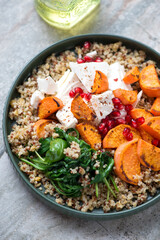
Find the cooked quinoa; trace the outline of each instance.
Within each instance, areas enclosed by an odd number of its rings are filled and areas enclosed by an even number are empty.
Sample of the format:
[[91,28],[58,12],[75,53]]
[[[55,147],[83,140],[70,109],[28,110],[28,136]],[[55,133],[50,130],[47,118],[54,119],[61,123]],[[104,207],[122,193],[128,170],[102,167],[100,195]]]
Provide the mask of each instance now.
[[[104,45],[100,43],[93,43],[89,50],[77,45],[74,52],[67,50],[59,55],[53,54],[47,58],[45,63],[37,68],[39,70],[33,70],[32,74],[22,85],[17,87],[20,97],[13,99],[10,103],[10,109],[9,116],[14,122],[13,128],[8,138],[13,153],[19,157],[23,157],[27,155],[28,151],[33,152],[39,149],[40,144],[34,128],[34,124],[38,119],[37,112],[30,104],[30,99],[35,90],[37,90],[37,78],[40,77],[44,78],[50,76],[56,81],[58,81],[69,67],[69,62],[76,62],[77,58],[84,57],[88,52],[97,51],[97,55],[110,65],[116,61],[125,67],[125,72],[137,65],[140,69],[150,64],[157,65],[152,60],[146,61],[146,56],[144,52],[136,50],[132,51],[123,46],[121,42],[117,42],[118,43]],[[119,211],[125,208],[129,209],[138,206],[147,200],[148,192],[152,197],[160,186],[160,171],[156,172],[142,166],[141,167],[141,177],[137,186],[132,185],[125,182],[120,179],[115,175],[113,175],[115,181],[119,190],[116,200],[111,194],[108,202],[106,197],[107,187],[101,183],[99,185],[99,195],[97,199],[95,192],[95,186],[90,184],[91,179],[89,177],[87,170],[86,171],[81,167],[69,170],[74,174],[78,172],[81,174],[81,178],[82,186],[87,186],[83,189],[81,197],[73,198],[69,198],[59,195],[55,190],[49,179],[46,178],[42,172],[25,163],[20,160],[19,164],[20,170],[27,174],[31,183],[37,188],[47,194],[54,196],[57,203],[62,204],[83,212],[90,211],[96,208],[102,208],[105,213],[115,209]],[[66,148],[64,153],[68,156],[74,159],[78,158],[80,154],[80,147],[76,142],[72,142],[70,147]],[[56,126],[65,130],[63,125],[53,122],[45,126],[45,137],[50,137],[57,138],[59,135],[53,131]],[[141,108],[150,109],[154,99],[149,98],[144,93],[137,107]],[[132,84],[133,89],[140,90],[139,83]],[[160,69],[156,68],[158,75],[160,75]],[[114,155],[114,150],[111,150],[111,154]],[[92,158],[96,159],[96,153]],[[100,163],[96,162],[95,167],[99,164]]]

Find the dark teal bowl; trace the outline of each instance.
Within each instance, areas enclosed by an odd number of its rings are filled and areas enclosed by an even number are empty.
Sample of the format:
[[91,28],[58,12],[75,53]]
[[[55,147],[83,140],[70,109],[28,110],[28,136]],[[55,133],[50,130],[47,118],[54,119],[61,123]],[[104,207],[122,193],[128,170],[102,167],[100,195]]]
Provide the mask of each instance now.
[[80,45],[84,43],[84,41],[91,41],[91,42],[95,41],[101,43],[107,44],[116,42],[121,41],[125,46],[134,50],[141,50],[145,51],[148,59],[154,60],[160,69],[160,54],[155,51],[149,47],[139,42],[123,37],[111,35],[99,34],[90,34],[86,35],[77,36],[57,42],[41,52],[26,65],[15,81],[8,95],[4,109],[3,120],[3,130],[4,140],[6,147],[6,149],[12,162],[20,177],[26,184],[31,192],[35,194],[38,199],[42,201],[49,206],[63,213],[69,214],[69,215],[83,218],[92,219],[102,219],[106,220],[115,219],[127,216],[133,214],[137,213],[145,209],[154,204],[160,200],[160,189],[154,197],[149,196],[146,202],[141,205],[134,208],[128,210],[126,209],[118,212],[114,211],[113,212],[105,213],[100,209],[95,209],[94,211],[85,213],[69,208],[70,207],[60,205],[56,203],[54,198],[48,195],[44,195],[43,192],[36,188],[29,182],[28,177],[24,173],[20,171],[18,164],[19,160],[11,151],[11,149],[6,136],[10,133],[13,122],[8,118],[9,106],[10,100],[18,96],[18,94],[15,87],[19,85],[28,78],[31,73],[33,69],[42,64],[46,59],[49,56],[53,53],[59,53],[69,49],[73,49],[75,46]]

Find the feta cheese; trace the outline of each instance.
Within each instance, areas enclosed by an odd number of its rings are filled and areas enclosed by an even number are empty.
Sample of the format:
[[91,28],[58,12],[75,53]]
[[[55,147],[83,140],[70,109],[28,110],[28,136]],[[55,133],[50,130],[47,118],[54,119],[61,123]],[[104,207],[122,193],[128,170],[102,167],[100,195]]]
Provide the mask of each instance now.
[[77,119],[76,119],[71,111],[71,105],[72,99],[68,98],[68,102],[62,109],[58,110],[58,113],[57,111],[56,116],[60,123],[64,125],[67,129],[70,128],[74,128],[78,122]]
[[70,69],[68,69],[64,74],[57,82],[57,88],[60,89],[62,85],[63,85],[67,78],[70,72]]
[[71,72],[68,75],[68,76],[64,82],[61,86],[61,87],[58,88],[58,92],[56,96],[61,99],[64,103],[69,101],[68,100],[70,90],[74,89],[75,87],[79,87],[83,89],[85,91],[86,91],[85,87],[83,85],[80,81],[75,73]]
[[125,76],[124,66],[120,65],[119,61],[114,63],[109,66],[109,72],[107,76],[108,77],[109,87],[110,90],[114,90],[119,88],[127,90],[132,90],[132,86],[131,88],[130,84],[126,84],[123,82],[124,74]]
[[112,98],[114,98],[114,96],[112,92],[112,91],[107,90],[109,91],[107,91],[101,94],[94,95],[93,94],[91,99],[90,101],[92,105],[92,107],[95,112],[96,113],[98,122],[100,122],[104,117],[105,119],[106,115],[110,114],[114,108],[114,106],[112,102]]
[[30,101],[32,107],[36,109],[37,109],[38,105],[44,97],[44,94],[37,90],[32,94]]
[[78,64],[73,62],[70,62],[70,67],[75,74],[76,72],[76,74],[80,80],[87,90],[89,92],[91,92],[91,87],[93,86],[94,82],[94,81],[96,70],[98,70],[102,72],[107,76],[108,74],[109,67],[108,63],[104,62],[94,62]]
[[38,88],[42,93],[51,94],[55,94],[57,90],[56,82],[49,76],[48,77],[44,78],[46,79],[40,78],[37,79],[38,84]]
[[135,102],[132,104],[134,108],[135,108],[141,99],[143,93],[142,89],[137,95],[137,99],[136,102]]
[[93,51],[86,54],[86,56],[88,56],[92,58],[93,58],[97,55],[97,51]]

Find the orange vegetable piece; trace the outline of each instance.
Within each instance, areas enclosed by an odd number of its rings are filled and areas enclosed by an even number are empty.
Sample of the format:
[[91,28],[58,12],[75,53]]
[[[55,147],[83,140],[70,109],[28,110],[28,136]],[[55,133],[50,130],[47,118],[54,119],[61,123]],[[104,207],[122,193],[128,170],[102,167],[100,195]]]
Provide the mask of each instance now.
[[149,143],[152,143],[152,141],[154,138],[148,133],[140,126],[139,129],[138,129],[143,140]]
[[159,139],[160,141],[160,117],[156,116],[158,117],[152,117],[147,119],[144,124],[141,125],[142,128],[152,136],[155,138]]
[[101,142],[102,144],[101,137],[101,136],[98,131],[96,127],[91,124],[86,122],[83,122],[79,124],[76,127],[76,128],[80,134],[83,140],[89,144],[93,149],[97,149],[96,150],[101,148]]
[[156,116],[160,116],[160,97],[156,98],[156,99],[153,104],[150,111],[151,111],[152,114]]
[[139,159],[142,165],[151,169],[154,171],[159,171],[160,169],[160,148],[157,147],[149,143],[148,143],[141,139],[139,139],[138,142],[137,151]]
[[133,104],[137,99],[137,91],[133,91],[121,89],[119,88],[120,89],[113,90],[113,92],[114,96],[120,99],[124,105],[129,104]]
[[34,127],[35,127],[38,138],[43,138],[45,134],[45,126],[53,121],[49,119],[41,119],[37,121],[34,125]]
[[41,119],[47,118],[52,114],[63,107],[63,103],[59,98],[55,97],[45,97],[47,98],[42,99],[38,106],[38,117]]
[[134,139],[134,140],[121,144],[116,150],[114,156],[115,172],[119,177],[120,178],[126,182],[134,185],[138,185],[138,180],[137,176],[140,176],[141,171],[140,167],[140,163],[137,152],[137,145],[138,139]]
[[92,93],[97,94],[99,94],[105,92],[107,89],[108,91],[108,80],[107,76],[102,72],[97,70],[96,71],[94,82],[94,85],[92,87]]
[[140,80],[139,79],[140,72],[137,66],[135,66],[135,67],[128,71],[125,75],[123,79],[123,81],[127,84],[131,84],[136,82]]
[[140,133],[134,128],[128,125],[124,124],[121,124],[119,125],[114,128],[110,130],[109,131],[103,140],[103,148],[116,148],[120,146],[122,144],[126,142],[128,142],[124,136],[123,133],[124,128],[130,128],[130,132],[131,131],[133,135],[133,139],[137,138],[141,138]]
[[96,117],[96,116],[86,103],[84,102],[82,96],[81,98],[80,94],[76,94],[76,95],[72,101],[71,106],[71,112],[73,113],[74,117],[78,119],[79,120],[86,120],[91,121],[95,119]]
[[140,74],[140,79],[139,81],[141,89],[142,89],[147,96],[152,97],[160,97],[160,84],[156,70],[154,66],[155,65],[150,65],[144,68],[143,68]]

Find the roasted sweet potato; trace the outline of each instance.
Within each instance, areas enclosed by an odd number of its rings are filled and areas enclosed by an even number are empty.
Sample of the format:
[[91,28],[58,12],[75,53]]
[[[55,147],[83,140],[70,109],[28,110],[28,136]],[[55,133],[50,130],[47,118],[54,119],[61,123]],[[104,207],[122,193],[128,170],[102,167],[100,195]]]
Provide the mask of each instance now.
[[154,138],[148,133],[140,126],[138,130],[139,130],[141,137],[143,140],[149,143],[152,143],[152,141]]
[[138,142],[137,149],[137,153],[140,161],[142,165],[151,169],[154,171],[159,171],[160,169],[160,148],[157,147],[149,143],[148,143],[141,139],[139,139]]
[[155,65],[150,65],[144,68],[143,68],[140,74],[140,81],[139,79],[140,86],[143,91],[147,96],[152,97],[160,97],[160,84],[156,70],[154,66]]
[[92,87],[92,93],[97,94],[103,93],[104,92],[108,90],[108,79],[106,75],[100,71],[96,70],[95,78],[94,81],[94,85]]
[[41,119],[37,121],[34,125],[34,127],[35,127],[38,138],[43,138],[45,134],[45,126],[50,123],[52,122],[52,120],[46,119]]
[[81,98],[80,94],[76,94],[76,95],[73,100],[71,104],[71,112],[73,113],[74,117],[78,119],[79,120],[86,120],[91,121],[95,119],[96,117],[96,116],[86,103],[84,102],[82,96]]
[[136,82],[140,80],[139,79],[140,72],[137,66],[135,66],[135,67],[128,71],[125,75],[123,79],[123,81],[127,84],[131,84]]
[[96,150],[101,148],[101,136],[98,131],[96,127],[91,124],[86,122],[83,122],[79,124],[76,127],[76,128],[80,134],[83,140],[87,142],[93,149],[97,149]]
[[148,118],[145,122],[145,123],[140,126],[147,132],[154,138],[158,138],[156,139],[160,140],[160,117],[150,117],[152,118]]
[[116,150],[114,156],[115,172],[119,177],[120,178],[126,182],[132,184],[137,185],[139,180],[138,179],[140,176],[141,171],[140,168],[140,162],[137,153],[137,145],[138,139],[133,139],[135,140],[121,144]]
[[119,88],[120,89],[113,90],[113,92],[114,96],[120,99],[124,105],[129,104],[133,104],[137,99],[137,91],[133,91],[121,89]]
[[41,119],[47,118],[52,114],[63,107],[63,103],[59,98],[52,96],[54,97],[47,97],[43,99],[42,100],[39,104],[38,107],[38,117]]
[[130,128],[130,132],[131,131],[133,135],[133,139],[137,138],[141,138],[140,133],[134,128],[128,125],[122,124],[119,125],[109,131],[103,140],[103,148],[115,148],[119,147],[122,143],[128,142],[124,136],[123,133],[124,128]]
[[156,98],[156,99],[153,104],[150,111],[151,111],[152,114],[156,116],[160,116],[160,97]]

